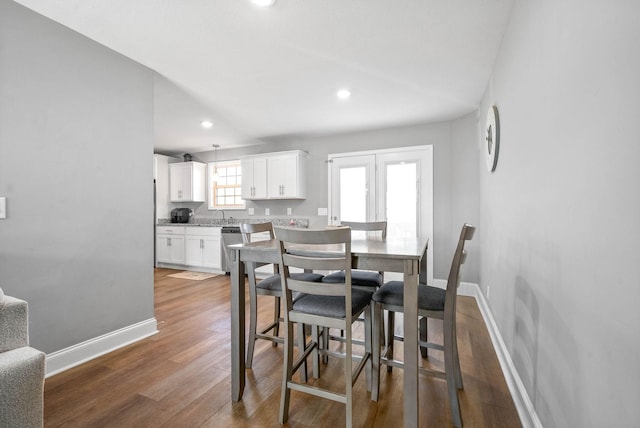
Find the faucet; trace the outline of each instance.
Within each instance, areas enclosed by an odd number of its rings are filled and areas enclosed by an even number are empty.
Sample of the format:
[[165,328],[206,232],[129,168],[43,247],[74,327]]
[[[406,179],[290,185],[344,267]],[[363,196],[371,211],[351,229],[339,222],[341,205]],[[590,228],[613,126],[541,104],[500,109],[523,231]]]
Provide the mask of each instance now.
[[222,215],[222,222],[224,225],[225,221],[225,215],[223,210],[218,210]]

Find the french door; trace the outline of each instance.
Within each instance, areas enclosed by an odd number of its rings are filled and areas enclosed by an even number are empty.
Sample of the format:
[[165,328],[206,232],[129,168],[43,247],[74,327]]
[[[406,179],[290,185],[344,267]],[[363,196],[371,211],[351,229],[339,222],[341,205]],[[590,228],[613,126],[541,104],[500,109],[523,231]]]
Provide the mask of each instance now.
[[[431,238],[429,248],[433,248],[433,157],[432,146],[417,146],[413,147],[329,155],[329,223],[335,225],[343,221],[387,221],[387,236],[402,237],[416,236],[425,234]],[[428,251],[428,278],[431,283],[433,276],[433,258],[432,251]]]

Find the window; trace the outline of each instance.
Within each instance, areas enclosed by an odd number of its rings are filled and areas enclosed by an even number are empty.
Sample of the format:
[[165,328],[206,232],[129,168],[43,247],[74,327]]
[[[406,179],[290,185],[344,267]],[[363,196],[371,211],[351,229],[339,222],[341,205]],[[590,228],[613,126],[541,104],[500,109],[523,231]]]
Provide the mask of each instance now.
[[245,209],[245,202],[241,197],[241,165],[239,160],[233,161],[223,161],[208,164],[208,209],[214,210]]

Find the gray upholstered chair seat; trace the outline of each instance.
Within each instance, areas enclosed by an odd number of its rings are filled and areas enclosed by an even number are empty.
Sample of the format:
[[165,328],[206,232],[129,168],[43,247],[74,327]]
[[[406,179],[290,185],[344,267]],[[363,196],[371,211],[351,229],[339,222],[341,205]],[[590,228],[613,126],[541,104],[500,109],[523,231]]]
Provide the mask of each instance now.
[[[418,308],[431,311],[443,311],[444,309],[446,290],[439,288],[420,284],[418,288]],[[382,303],[384,305],[398,306],[402,307],[404,299],[404,283],[401,281],[390,281],[378,289],[374,294],[372,298],[374,302]]]
[[[378,272],[372,271],[356,270],[352,270],[352,285],[364,287],[377,288],[383,285],[383,275]],[[326,275],[322,280],[322,282],[331,283],[345,283],[345,271],[339,271]]]
[[[273,291],[281,291],[281,276],[278,274],[274,274],[262,280],[256,284],[256,288]],[[308,273],[305,272],[301,273],[297,273],[290,275],[294,279],[313,282],[321,282],[323,278],[323,275],[314,273]]]
[[[346,318],[345,303],[345,299],[341,296],[326,296],[302,294],[297,297],[293,303],[293,310],[314,315],[336,318]],[[352,316],[363,310],[371,301],[372,293],[362,290],[354,289],[352,292]]]

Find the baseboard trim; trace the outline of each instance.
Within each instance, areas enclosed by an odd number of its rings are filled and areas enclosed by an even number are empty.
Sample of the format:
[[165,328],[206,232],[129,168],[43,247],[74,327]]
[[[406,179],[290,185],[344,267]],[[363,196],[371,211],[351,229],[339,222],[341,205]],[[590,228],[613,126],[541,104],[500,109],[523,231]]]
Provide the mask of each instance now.
[[516,369],[512,359],[495,321],[493,315],[485,298],[480,289],[479,285],[474,283],[461,283],[458,289],[458,294],[473,297],[475,298],[486,325],[499,361],[502,371],[522,424],[524,428],[543,428],[532,402]]
[[94,338],[58,351],[46,355],[46,370],[45,377],[49,377],[108,353],[158,333],[156,318],[151,318],[146,320]]

